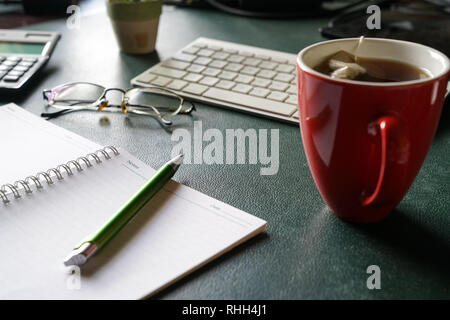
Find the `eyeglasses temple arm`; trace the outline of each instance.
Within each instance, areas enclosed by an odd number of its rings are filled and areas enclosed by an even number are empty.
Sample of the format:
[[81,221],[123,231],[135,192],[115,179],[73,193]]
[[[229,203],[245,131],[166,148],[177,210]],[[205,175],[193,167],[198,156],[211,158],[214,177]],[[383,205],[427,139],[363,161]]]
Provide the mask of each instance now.
[[191,105],[189,108],[185,109],[182,108],[179,113],[185,114],[189,114],[194,111],[196,111],[196,108],[194,103],[190,101],[185,101]]
[[44,89],[43,92],[43,99],[47,101],[48,101],[48,99],[47,94],[51,92],[53,90],[48,89]]
[[69,113],[73,111],[77,111],[78,110],[68,109],[64,109],[59,111],[51,113],[41,113],[41,117],[46,118],[46,120],[48,120],[53,119],[65,114]]

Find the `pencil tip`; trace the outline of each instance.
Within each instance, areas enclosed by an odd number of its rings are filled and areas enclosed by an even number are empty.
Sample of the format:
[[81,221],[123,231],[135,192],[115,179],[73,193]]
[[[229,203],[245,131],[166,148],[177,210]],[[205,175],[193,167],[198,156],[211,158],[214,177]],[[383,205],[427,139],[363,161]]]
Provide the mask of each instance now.
[[176,157],[169,161],[170,167],[171,165],[174,170],[177,170],[178,168],[181,164],[183,162],[184,154],[180,154],[176,156]]
[[68,267],[74,265],[78,266],[84,264],[86,261],[87,260],[85,256],[81,254],[76,254],[72,252],[69,256],[68,255],[64,261],[64,265]]
[[86,242],[78,248],[73,250],[69,255],[65,258],[64,263],[65,266],[70,266],[75,265],[79,266],[85,263],[86,263],[89,258],[97,249],[97,248],[96,244],[88,242]]

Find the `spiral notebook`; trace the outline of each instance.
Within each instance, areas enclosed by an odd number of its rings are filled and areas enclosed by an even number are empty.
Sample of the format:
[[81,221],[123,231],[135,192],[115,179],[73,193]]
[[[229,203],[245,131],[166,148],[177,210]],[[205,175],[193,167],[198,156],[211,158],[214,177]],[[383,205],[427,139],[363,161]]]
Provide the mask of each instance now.
[[88,140],[39,118],[13,104],[0,107],[0,135],[1,139],[0,168],[0,299],[137,299],[147,297],[162,289],[248,239],[265,230],[266,222],[260,219],[173,181],[169,182],[109,244],[99,252],[81,269],[64,267],[62,260],[81,239],[95,230],[141,187],[152,174],[154,170],[125,151],[111,147],[102,147]]

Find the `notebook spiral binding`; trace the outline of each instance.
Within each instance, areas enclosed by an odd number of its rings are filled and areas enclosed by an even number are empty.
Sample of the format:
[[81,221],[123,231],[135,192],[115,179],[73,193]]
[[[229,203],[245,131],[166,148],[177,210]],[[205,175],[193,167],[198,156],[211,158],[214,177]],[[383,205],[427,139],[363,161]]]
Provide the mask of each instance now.
[[[8,204],[10,201],[7,194],[11,192],[15,199],[21,198],[21,194],[20,185],[27,195],[33,192],[30,185],[34,185],[38,190],[43,188],[41,181],[43,179],[49,185],[54,183],[53,179],[62,180],[64,179],[63,175],[64,171],[69,177],[73,175],[72,167],[78,172],[84,171],[82,165],[84,163],[88,169],[93,166],[90,159],[94,160],[96,164],[100,164],[102,162],[101,157],[102,156],[107,160],[111,160],[111,156],[108,152],[108,150],[112,152],[114,156],[119,156],[119,151],[113,146],[107,146],[102,149],[70,161],[65,164],[60,164],[55,168],[51,168],[46,171],[39,172],[35,175],[32,175],[22,180],[18,180],[13,183],[9,183],[5,184],[0,187],[0,197],[4,204]],[[52,173],[55,176],[52,178]]]

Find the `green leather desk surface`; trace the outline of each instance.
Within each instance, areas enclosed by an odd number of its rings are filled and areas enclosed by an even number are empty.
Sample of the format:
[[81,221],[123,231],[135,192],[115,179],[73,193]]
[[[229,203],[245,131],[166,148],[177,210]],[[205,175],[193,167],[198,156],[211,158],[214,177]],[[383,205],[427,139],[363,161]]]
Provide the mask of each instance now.
[[[266,220],[268,224],[267,233],[248,242],[223,256],[161,292],[155,297],[166,299],[378,299],[393,298],[450,298],[450,170],[449,166],[450,142],[450,117],[448,108],[444,110],[438,131],[422,169],[407,195],[390,217],[381,223],[367,226],[349,224],[338,219],[327,208],[321,199],[310,174],[303,151],[299,129],[295,126],[197,103],[198,111],[191,116],[175,118],[172,128],[163,129],[155,120],[110,115],[110,125],[100,125],[100,115],[93,113],[75,113],[51,121],[101,144],[121,146],[156,169],[167,160],[174,144],[171,140],[171,131],[179,127],[192,131],[194,120],[201,120],[204,128],[230,129],[251,128],[280,129],[280,166],[278,174],[271,176],[260,176],[258,165],[184,165],[174,178],[184,184]],[[35,114],[43,112],[42,89],[73,81],[87,81],[115,87],[128,87],[130,79],[159,61],[166,58],[199,36],[214,38],[294,53],[306,46],[322,39],[317,29],[327,23],[325,19],[291,21],[246,19],[217,12],[166,8],[161,19],[156,53],[144,56],[129,56],[119,52],[107,16],[101,13],[81,18],[81,30],[68,30],[64,20],[34,25],[28,28],[62,32],[62,37],[48,65],[38,78],[20,95],[0,97],[0,103],[15,102]],[[381,290],[368,290],[366,268],[371,265],[378,265],[381,269]]]

